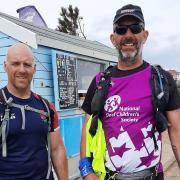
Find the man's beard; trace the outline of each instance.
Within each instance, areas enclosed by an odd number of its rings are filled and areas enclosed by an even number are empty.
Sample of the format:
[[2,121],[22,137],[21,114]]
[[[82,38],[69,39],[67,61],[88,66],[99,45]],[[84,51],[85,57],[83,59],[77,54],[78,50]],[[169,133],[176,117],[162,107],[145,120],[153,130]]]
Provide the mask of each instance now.
[[122,42],[121,45],[116,46],[117,51],[119,56],[118,60],[120,61],[118,62],[123,62],[123,64],[127,65],[125,66],[130,66],[135,64],[138,60],[139,57],[143,57],[142,56],[143,42],[141,42],[137,43],[139,42],[134,43],[136,42],[132,41],[135,45],[136,44],[136,50],[129,52],[130,51],[125,52],[121,50],[121,48]]

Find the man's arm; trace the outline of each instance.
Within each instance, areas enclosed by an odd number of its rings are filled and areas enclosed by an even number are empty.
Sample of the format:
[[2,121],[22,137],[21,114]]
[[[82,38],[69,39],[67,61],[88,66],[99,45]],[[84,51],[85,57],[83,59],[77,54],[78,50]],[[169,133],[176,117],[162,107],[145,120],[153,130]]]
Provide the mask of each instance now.
[[81,137],[80,153],[81,158],[86,156],[86,127],[88,120],[90,116],[91,115],[85,114],[85,121],[83,125]]
[[82,107],[82,111],[83,109],[85,113],[85,121],[83,125],[81,138],[80,153],[81,158],[86,156],[86,127],[89,117],[90,119],[90,114],[92,114],[91,109],[91,102],[93,98],[95,92],[96,86],[96,77],[94,77],[87,91],[84,102],[83,103],[81,109]]
[[51,153],[51,157],[53,166],[55,171],[58,178],[58,180],[68,180],[68,164],[67,160],[66,151],[61,137],[59,131],[55,131],[50,133],[50,139]]
[[167,111],[167,115],[169,126],[168,130],[171,143],[174,154],[179,166],[180,169],[180,108],[175,110],[169,111]]
[[[91,115],[85,114],[85,120],[82,130],[81,141],[80,154],[81,158],[86,157],[86,127],[88,120],[90,116]],[[99,180],[98,176],[94,173],[92,173],[88,174],[85,178],[85,180]]]

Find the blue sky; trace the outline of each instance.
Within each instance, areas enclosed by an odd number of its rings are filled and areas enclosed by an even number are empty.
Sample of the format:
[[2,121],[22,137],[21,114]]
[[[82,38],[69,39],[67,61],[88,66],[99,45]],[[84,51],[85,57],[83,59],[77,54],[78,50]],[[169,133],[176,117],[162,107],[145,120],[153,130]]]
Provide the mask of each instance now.
[[175,69],[180,71],[180,6],[180,0],[174,0],[173,1],[167,0],[102,0],[28,0],[24,1],[20,0],[6,0],[2,2],[0,8],[0,12],[1,12],[17,17],[19,17],[15,10],[21,7],[29,5],[34,5],[40,13],[44,19],[49,28],[55,29],[58,23],[57,19],[59,15],[60,9],[61,6],[68,7],[69,4],[76,6],[80,9],[80,14],[83,18],[83,22],[85,25],[85,32],[87,39],[91,40],[95,40],[105,44],[111,47],[111,43],[109,39],[109,36],[112,31],[112,23],[116,10],[120,8],[123,5],[130,3],[140,5],[143,11],[146,24],[146,28],[149,32],[149,37],[147,42],[146,42],[143,54],[145,60],[151,63],[156,64],[161,64],[164,68],[171,69]]

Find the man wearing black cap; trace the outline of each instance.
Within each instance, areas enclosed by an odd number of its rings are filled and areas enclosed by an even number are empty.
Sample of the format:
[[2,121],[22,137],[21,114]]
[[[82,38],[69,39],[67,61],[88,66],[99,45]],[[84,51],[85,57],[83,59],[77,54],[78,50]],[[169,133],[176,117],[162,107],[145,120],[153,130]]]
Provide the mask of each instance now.
[[[79,166],[81,176],[86,180],[111,180],[115,179],[120,180],[163,180],[163,168],[161,162],[161,149],[162,145],[161,136],[161,132],[167,128],[167,119],[169,126],[169,134],[175,156],[180,167],[180,99],[176,85],[171,75],[159,67],[154,67],[147,62],[143,60],[142,53],[143,46],[148,37],[148,31],[145,30],[145,24],[143,14],[139,6],[128,4],[117,11],[113,23],[113,32],[110,38],[118,53],[118,64],[108,70],[108,73],[98,73],[91,83],[84,102],[82,108],[86,113],[86,118],[82,132],[81,147],[81,158]],[[105,100],[100,113],[95,107],[104,102],[103,97]],[[108,84],[108,91],[102,91],[107,88],[106,84]],[[101,91],[105,92],[105,96],[102,95]],[[98,123],[96,128],[96,121]]]

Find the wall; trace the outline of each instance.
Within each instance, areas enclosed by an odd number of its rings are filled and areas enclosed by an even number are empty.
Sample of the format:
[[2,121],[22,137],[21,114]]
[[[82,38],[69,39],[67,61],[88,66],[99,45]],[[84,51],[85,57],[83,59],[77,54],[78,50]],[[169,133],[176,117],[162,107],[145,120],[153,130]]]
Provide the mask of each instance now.
[[7,76],[4,71],[3,64],[6,57],[7,51],[9,46],[13,45],[14,43],[18,42],[18,41],[12,38],[1,32],[0,33],[0,88],[4,87],[7,83]]

